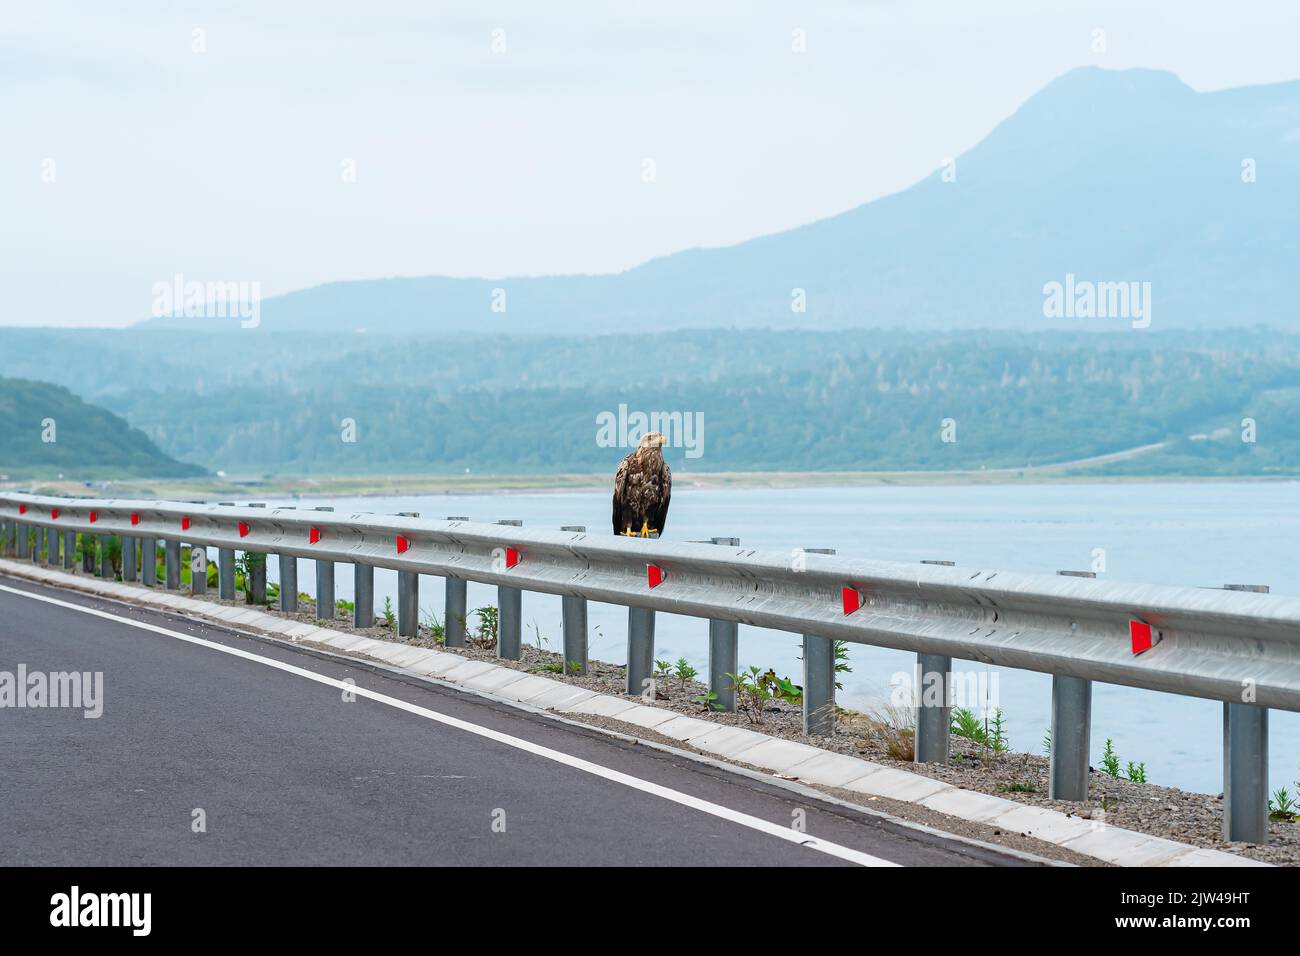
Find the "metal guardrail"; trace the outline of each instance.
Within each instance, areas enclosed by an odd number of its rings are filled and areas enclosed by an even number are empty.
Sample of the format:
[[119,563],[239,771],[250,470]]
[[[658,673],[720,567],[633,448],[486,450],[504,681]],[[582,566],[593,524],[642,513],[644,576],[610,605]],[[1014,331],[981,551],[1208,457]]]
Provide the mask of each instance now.
[[[221,596],[234,598],[234,552],[280,556],[282,608],[296,607],[296,557],[317,561],[318,614],[332,617],[334,563],[355,566],[358,625],[373,621],[373,568],[399,571],[399,633],[415,634],[419,574],[447,578],[447,644],[464,643],[465,581],[499,587],[499,656],[519,658],[521,592],[532,591],[563,596],[565,660],[586,661],[586,600],[629,607],[628,693],[639,693],[652,679],[655,611],[707,618],[710,625],[710,683],[716,693],[735,664],[736,623],[803,634],[805,731],[830,734],[834,718],[834,641],[848,641],[918,653],[917,760],[947,760],[952,658],[1053,674],[1051,797],[1086,799],[1092,680],[1219,700],[1225,702],[1225,837],[1263,842],[1267,835],[1267,708],[1300,711],[1300,600],[1244,591],[1103,582],[1084,577],[1031,575],[948,566],[857,560],[812,551],[764,552],[729,543],[680,543],[449,519],[220,504],[63,498],[0,493],[0,519],[8,528],[46,529],[47,550],[57,555],[62,534],[65,566],[71,567],[68,534],[123,538],[123,578],[134,580],[136,542],[163,541],[169,587],[180,587],[180,544],[218,548]],[[735,707],[731,695],[718,694],[723,706]],[[17,534],[18,555],[24,555],[24,535]]]

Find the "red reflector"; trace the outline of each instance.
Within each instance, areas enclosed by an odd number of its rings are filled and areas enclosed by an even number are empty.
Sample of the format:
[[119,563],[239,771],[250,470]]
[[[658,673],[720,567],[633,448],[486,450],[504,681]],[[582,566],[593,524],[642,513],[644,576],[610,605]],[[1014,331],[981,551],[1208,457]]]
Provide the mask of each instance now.
[[187,516],[183,516],[181,520],[181,526],[182,530],[188,530],[190,526],[190,518]]
[[665,572],[661,567],[651,564],[647,564],[648,586],[652,589],[662,584],[665,578]]
[[1137,655],[1143,653],[1159,642],[1160,636],[1158,631],[1154,631],[1150,625],[1138,620],[1130,620],[1129,626],[1130,632],[1132,654]]
[[309,543],[314,544],[319,542],[321,538],[321,531],[317,528],[313,527],[309,529]]
[[505,551],[506,563],[506,568],[509,569],[519,564],[521,559],[520,553],[516,548],[507,547]]
[[27,510],[26,504],[19,504],[18,508],[19,514],[25,514]]
[[863,596],[859,590],[844,585],[842,589],[843,613],[849,615],[859,610],[863,604]]
[[133,525],[139,525],[139,516],[137,513],[133,513],[130,517],[130,523]]
[[241,521],[238,525],[239,534],[242,538],[249,534],[250,528],[248,524]]
[[91,511],[89,514],[89,520],[92,524],[97,521],[97,512]]
[[51,509],[51,520],[57,520],[60,513],[58,509]]
[[410,546],[410,542],[408,538],[399,535],[396,539],[396,549],[398,554],[406,553]]

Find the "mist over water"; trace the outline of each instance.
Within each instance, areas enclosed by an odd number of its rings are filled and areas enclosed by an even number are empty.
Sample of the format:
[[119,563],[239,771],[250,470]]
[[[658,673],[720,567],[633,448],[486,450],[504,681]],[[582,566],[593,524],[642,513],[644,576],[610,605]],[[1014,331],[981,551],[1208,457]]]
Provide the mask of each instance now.
[[[1098,578],[1193,586],[1267,583],[1275,594],[1299,594],[1300,482],[1182,482],[693,490],[678,478],[665,538],[678,541],[731,535],[758,549],[834,548],[843,556],[899,561],[950,560],[961,566],[1041,573],[1092,568],[1095,549],[1104,549],[1106,569]],[[1216,702],[1097,683],[1094,687],[1092,746],[1094,767],[1109,736],[1123,761],[1145,762],[1150,782],[1212,793],[1222,792],[1222,705]],[[415,511],[428,518],[462,514],[476,520],[522,519],[526,526],[550,528],[578,524],[603,534],[610,526],[610,495],[583,493],[328,498],[305,500],[264,499],[270,504],[331,505],[340,513]],[[1013,750],[1042,753],[1041,741],[1050,721],[1050,676],[1000,668],[998,688]],[[890,676],[913,669],[914,654],[853,644],[840,702],[857,708],[888,697]],[[799,636],[741,625],[740,664],[768,667],[801,680]],[[707,624],[701,620],[661,613],[656,620],[656,658],[686,657],[703,674],[707,667]],[[1270,788],[1292,785],[1300,776],[1300,715],[1274,711],[1270,719]],[[626,608],[589,604],[590,656],[615,663],[625,662]],[[561,644],[559,597],[523,593],[524,640],[559,651]],[[442,579],[420,577],[421,614],[443,615]],[[376,605],[396,596],[396,571],[375,571]],[[469,608],[496,603],[495,588],[469,584]],[[301,590],[314,591],[314,567],[304,559],[298,572]],[[352,575],[338,573],[337,596],[352,599]]]

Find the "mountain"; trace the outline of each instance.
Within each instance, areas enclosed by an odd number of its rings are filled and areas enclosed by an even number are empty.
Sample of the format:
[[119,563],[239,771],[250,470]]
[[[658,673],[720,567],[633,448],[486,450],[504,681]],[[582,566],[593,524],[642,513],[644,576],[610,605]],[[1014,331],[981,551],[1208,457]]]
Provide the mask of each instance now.
[[164,454],[145,434],[111,412],[83,401],[64,388],[49,383],[0,377],[0,473],[12,478],[61,474],[73,479],[92,479],[116,477],[179,477],[206,474],[205,469],[178,461]]
[[[1116,330],[1142,325],[1143,318],[1049,318],[1044,316],[1045,284],[1079,282],[1149,283],[1150,327],[1158,329],[1295,324],[1298,317],[1290,276],[1300,248],[1300,81],[1198,94],[1169,72],[1088,68],[1072,70],[1042,89],[955,163],[955,179],[937,170],[906,190],[809,225],[724,248],[689,250],[656,259],[617,275],[498,279],[402,278],[331,283],[262,302],[261,326],[277,331],[478,332],[537,334],[633,332],[710,327]],[[506,289],[506,312],[491,311],[493,289]],[[792,289],[806,290],[807,311],[791,309]],[[149,327],[182,327],[193,320],[155,319]]]

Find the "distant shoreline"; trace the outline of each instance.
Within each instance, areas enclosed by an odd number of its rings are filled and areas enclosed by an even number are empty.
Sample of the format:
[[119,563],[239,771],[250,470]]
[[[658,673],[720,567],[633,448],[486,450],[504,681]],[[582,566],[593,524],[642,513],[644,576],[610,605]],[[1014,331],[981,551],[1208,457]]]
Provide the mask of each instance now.
[[[339,475],[314,477],[274,476],[261,479],[125,479],[106,481],[87,488],[82,481],[50,480],[9,481],[0,486],[11,489],[28,488],[37,493],[103,497],[188,498],[250,498],[258,495],[301,498],[407,496],[447,494],[484,495],[588,493],[609,491],[613,474],[507,475],[426,475]],[[717,489],[788,489],[949,485],[1203,483],[1300,481],[1300,475],[1212,475],[1084,476],[1060,474],[1046,467],[1020,470],[905,472],[674,472],[674,491]]]

